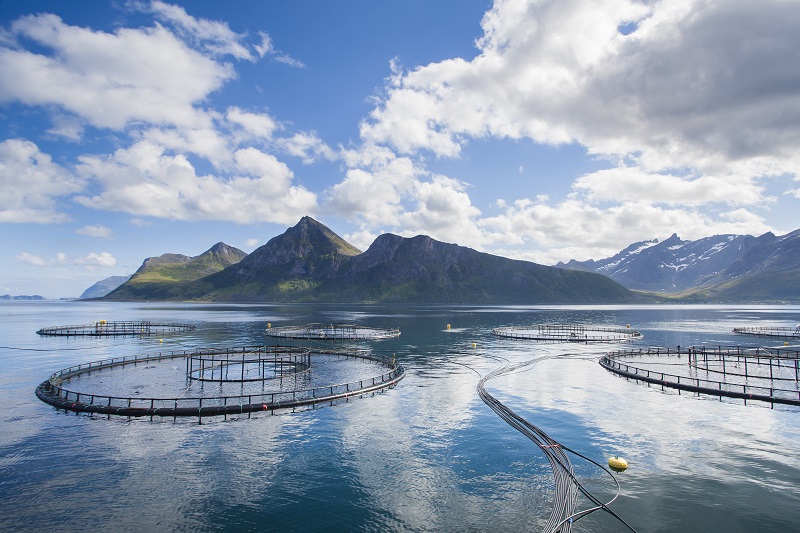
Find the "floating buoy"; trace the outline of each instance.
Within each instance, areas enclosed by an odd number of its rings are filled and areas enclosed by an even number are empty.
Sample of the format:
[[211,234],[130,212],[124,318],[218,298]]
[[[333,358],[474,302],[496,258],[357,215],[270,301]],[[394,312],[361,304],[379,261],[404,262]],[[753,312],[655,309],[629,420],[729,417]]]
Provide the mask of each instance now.
[[163,339],[159,339],[159,343],[163,343]]
[[615,455],[609,459],[608,463],[610,467],[616,471],[623,471],[628,468],[628,464],[626,460]]
[[472,343],[472,347],[475,348],[476,348],[477,344],[476,343]]

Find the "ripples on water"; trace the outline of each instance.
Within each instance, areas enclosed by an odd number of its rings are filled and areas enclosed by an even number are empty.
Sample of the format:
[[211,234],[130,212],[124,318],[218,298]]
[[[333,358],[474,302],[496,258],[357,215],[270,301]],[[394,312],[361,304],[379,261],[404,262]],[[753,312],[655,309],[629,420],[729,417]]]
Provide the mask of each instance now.
[[[800,411],[674,393],[612,376],[595,362],[607,348],[501,340],[491,335],[492,327],[546,323],[574,323],[637,328],[646,337],[635,345],[758,344],[757,340],[732,337],[733,327],[764,323],[794,326],[800,315],[798,307],[630,307],[460,308],[403,306],[268,306],[11,302],[0,304],[0,402],[0,530],[234,531],[537,531],[546,522],[552,497],[552,474],[542,452],[492,413],[476,396],[476,381],[504,361],[519,362],[543,355],[571,354],[546,360],[487,385],[491,393],[557,440],[601,462],[619,452],[632,466],[618,477],[623,493],[613,508],[639,531],[792,531],[800,521]],[[275,326],[322,322],[348,322],[402,329],[400,338],[367,344],[382,355],[396,354],[407,368],[407,376],[395,389],[330,406],[240,420],[172,423],[64,414],[38,401],[33,388],[55,371],[77,363],[164,350],[263,344],[265,323]],[[89,323],[100,319],[192,322],[199,327],[194,333],[151,338],[64,339],[38,337],[34,331],[44,326]],[[576,471],[592,493],[609,498],[614,494],[604,474],[575,459]],[[573,531],[621,532],[620,524],[602,512],[577,522]]]

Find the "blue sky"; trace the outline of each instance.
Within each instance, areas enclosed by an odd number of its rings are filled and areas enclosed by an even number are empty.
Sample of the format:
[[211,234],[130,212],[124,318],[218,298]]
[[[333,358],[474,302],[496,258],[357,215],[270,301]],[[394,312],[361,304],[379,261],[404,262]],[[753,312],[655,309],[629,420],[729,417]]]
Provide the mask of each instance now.
[[716,234],[782,234],[800,227],[797,211],[800,194],[800,2],[781,0],[671,1],[591,0],[428,1],[158,2],[0,2],[0,245],[0,294],[40,294],[52,298],[76,296],[100,278],[133,273],[146,258],[172,252],[195,256],[221,241],[250,253],[309,214],[364,251],[380,233],[429,236],[491,253],[543,263],[608,257],[635,241],[678,235],[688,241]]

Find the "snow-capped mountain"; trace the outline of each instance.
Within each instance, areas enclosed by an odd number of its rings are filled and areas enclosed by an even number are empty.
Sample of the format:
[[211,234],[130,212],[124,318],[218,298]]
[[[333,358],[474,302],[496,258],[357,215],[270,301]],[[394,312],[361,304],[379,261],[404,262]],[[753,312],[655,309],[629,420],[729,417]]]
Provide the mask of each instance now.
[[[768,233],[756,238],[748,235],[718,235],[692,241],[684,241],[675,234],[660,243],[656,240],[634,243],[612,257],[596,261],[592,260],[580,262],[574,260],[556,265],[563,268],[583,270],[605,274],[630,289],[667,293],[685,293],[702,288],[705,295],[715,294],[720,296],[731,288],[731,283],[737,280],[738,292],[744,290],[746,285],[759,284],[765,292],[772,278],[779,273],[784,278],[790,273],[800,273],[800,229],[781,237]],[[753,293],[749,298],[762,299],[757,294]],[[770,290],[766,293],[772,294],[776,291]],[[786,291],[779,287],[774,290]]]

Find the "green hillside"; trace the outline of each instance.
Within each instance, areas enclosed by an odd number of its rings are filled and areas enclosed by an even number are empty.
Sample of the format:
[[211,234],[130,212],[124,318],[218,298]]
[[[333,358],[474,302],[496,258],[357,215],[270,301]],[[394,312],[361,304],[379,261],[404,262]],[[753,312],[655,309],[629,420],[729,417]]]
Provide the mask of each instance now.
[[178,254],[167,254],[146,259],[141,266],[128,281],[110,293],[104,298],[112,300],[160,300],[185,299],[182,295],[185,286],[222,270],[242,260],[247,254],[240,250],[222,243],[218,243],[210,249],[197,257],[190,257]]

